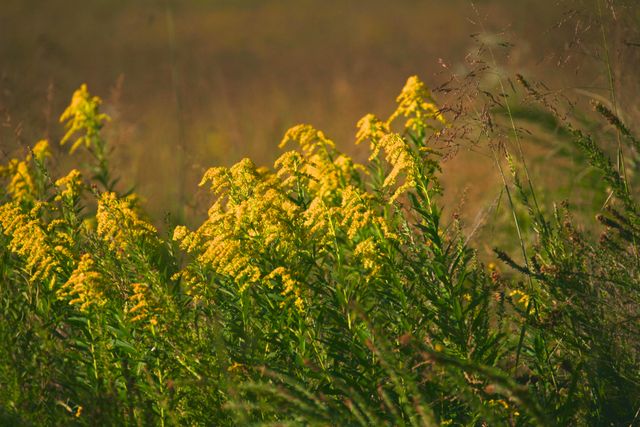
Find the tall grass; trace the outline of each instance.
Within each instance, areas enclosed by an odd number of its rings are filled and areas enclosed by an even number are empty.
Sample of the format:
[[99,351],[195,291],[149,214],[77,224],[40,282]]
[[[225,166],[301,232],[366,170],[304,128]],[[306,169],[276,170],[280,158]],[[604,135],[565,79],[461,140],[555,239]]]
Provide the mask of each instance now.
[[[0,197],[0,310],[0,423],[38,425],[481,425],[632,425],[638,422],[640,407],[638,258],[636,250],[640,221],[634,194],[599,143],[602,134],[556,113],[533,86],[521,78],[523,92],[541,103],[545,118],[552,116],[573,148],[606,182],[614,198],[595,224],[579,225],[566,202],[549,210],[533,201],[534,183],[521,184],[522,163],[514,159],[503,178],[516,218],[524,216],[530,226],[519,228],[524,261],[496,248],[502,263],[485,265],[468,243],[461,224],[442,215],[438,143],[455,125],[437,105],[429,89],[416,77],[410,78],[398,97],[395,113],[383,120],[368,114],[358,124],[357,143],[369,144],[370,156],[363,164],[353,160],[322,132],[306,124],[289,129],[280,145],[283,153],[271,168],[259,167],[247,158],[233,166],[209,168],[200,183],[212,194],[207,218],[195,229],[168,223],[169,235],[160,234],[144,213],[135,193],[123,193],[109,169],[109,146],[101,134],[108,117],[100,112],[100,99],[79,88],[61,119],[68,131],[62,142],[82,152],[87,165],[60,178],[53,177],[49,144],[46,140],[0,169],[4,183]],[[599,104],[597,111],[635,150],[638,139],[614,112]],[[504,152],[496,149],[498,166]]]

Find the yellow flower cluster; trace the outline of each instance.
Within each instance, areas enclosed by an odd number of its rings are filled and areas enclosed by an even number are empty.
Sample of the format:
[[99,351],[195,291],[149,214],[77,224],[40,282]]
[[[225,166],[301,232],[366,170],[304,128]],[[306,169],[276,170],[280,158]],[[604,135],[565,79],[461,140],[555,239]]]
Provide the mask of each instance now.
[[300,283],[291,276],[284,267],[278,267],[275,269],[265,277],[265,281],[274,280],[278,277],[280,277],[283,288],[282,295],[285,296],[292,294],[294,295],[294,303],[298,310],[302,311],[304,307],[304,303],[301,297],[302,289]]
[[149,324],[156,326],[157,320],[153,314],[149,304],[151,292],[149,286],[144,283],[134,283],[132,286],[133,294],[128,299],[131,307],[127,309],[127,315],[132,316],[129,320],[133,323],[145,320],[149,320]]
[[407,81],[405,85],[397,99],[398,105],[396,111],[392,114],[387,122],[388,127],[397,118],[401,116],[408,118],[405,124],[405,128],[418,133],[424,132],[425,130],[433,127],[429,122],[436,120],[443,124],[447,123],[436,105],[429,90],[423,82],[416,76],[411,76]]
[[391,168],[384,180],[383,187],[391,189],[397,184],[399,177],[404,176],[404,182],[397,186],[390,198],[390,202],[394,201],[401,195],[415,186],[417,173],[421,165],[425,165],[422,153],[428,152],[421,142],[415,146],[405,138],[398,134],[391,132],[392,122],[397,118],[402,116],[407,118],[404,128],[414,132],[417,137],[424,138],[426,130],[436,128],[431,123],[435,121],[446,125],[444,117],[433,101],[430,91],[426,87],[417,77],[413,76],[409,78],[401,93],[397,99],[398,107],[385,123],[372,114],[365,115],[357,124],[358,130],[356,137],[356,145],[369,139],[371,150],[370,161],[379,157],[380,151],[384,151],[384,158]]
[[[334,143],[323,133],[305,123],[289,129],[280,143],[281,149],[292,143],[297,145],[294,150],[286,151],[275,161],[273,170],[259,169],[247,158],[231,167],[214,167],[205,173],[200,185],[207,186],[215,197],[205,222],[194,232],[182,226],[176,227],[173,236],[183,250],[195,254],[197,268],[188,267],[179,274],[191,288],[190,293],[197,301],[197,288],[204,285],[203,271],[210,268],[217,274],[233,280],[241,292],[256,284],[271,286],[281,283],[285,298],[291,298],[300,311],[305,307],[303,283],[296,278],[305,277],[296,258],[310,252],[316,257],[332,252],[345,241],[349,251],[371,276],[380,272],[383,257],[380,253],[383,241],[399,237],[390,230],[388,206],[377,192],[369,190],[364,179],[368,171],[337,150]],[[389,190],[391,202],[415,185],[420,165],[418,150],[401,136],[390,132],[390,125],[368,114],[359,123],[357,142],[370,140],[373,159],[384,153],[384,160],[389,166],[389,171],[384,177],[383,187]],[[418,80],[411,79],[400,98],[399,115],[429,112],[436,117],[428,105],[429,93]],[[414,105],[419,97],[422,101],[418,106]]]
[[[217,198],[209,210],[207,221],[194,233],[181,226],[174,229],[174,237],[186,251],[198,253],[198,261],[213,269],[219,274],[232,278],[243,292],[250,285],[279,279],[283,286],[283,296],[292,298],[296,307],[301,310],[304,306],[301,283],[294,279],[294,273],[284,267],[263,271],[258,262],[268,254],[278,254],[285,259],[312,241],[316,242],[319,252],[325,251],[339,231],[352,240],[367,228],[381,237],[393,238],[384,220],[372,207],[373,196],[358,187],[359,178],[356,167],[348,157],[335,151],[333,144],[320,133],[305,125],[288,132],[286,142],[293,138],[300,143],[301,151],[287,151],[275,163],[275,172],[260,171],[247,159],[229,168],[216,167],[207,171],[200,185],[209,185],[212,192]],[[372,253],[361,250],[357,255],[366,258],[367,266],[374,270]],[[189,283],[199,283],[194,278],[183,274]]]
[[68,304],[78,306],[79,310],[86,312],[92,307],[101,307],[107,302],[100,288],[101,286],[101,275],[95,271],[95,262],[90,254],[83,254],[75,269],[67,281],[57,292],[58,298],[63,299],[71,298]]
[[323,132],[316,129],[312,126],[307,124],[301,124],[288,129],[279,145],[280,148],[284,148],[288,142],[293,141],[299,144],[305,156],[311,156],[319,151],[323,151],[327,154],[329,154],[329,150],[335,148],[334,142],[327,138]]
[[229,168],[216,167],[206,172],[200,185],[210,184],[210,189],[218,198],[209,210],[207,221],[194,233],[190,232],[184,227],[177,227],[174,231],[174,239],[180,242],[181,247],[190,252],[199,251],[199,261],[213,268],[220,274],[233,278],[242,290],[264,278],[261,270],[250,261],[268,248],[283,252],[292,247],[291,239],[295,234],[290,232],[292,224],[298,222],[299,209],[276,185],[273,174],[267,174],[257,169],[250,160],[246,159]]
[[396,238],[397,236],[389,231],[385,221],[371,206],[373,198],[372,195],[353,186],[348,186],[342,192],[342,202],[339,211],[342,217],[341,225],[346,231],[347,235],[350,239],[354,239],[361,230],[372,228],[378,233],[380,237],[391,238]]
[[55,197],[55,201],[60,201],[71,202],[80,195],[84,185],[81,173],[76,169],[72,169],[66,176],[59,179],[54,183],[60,190]]
[[29,213],[25,213],[16,201],[0,205],[0,225],[3,234],[10,238],[8,246],[9,250],[26,260],[25,270],[29,273],[31,283],[40,280],[47,282],[52,288],[56,273],[60,271],[60,265],[50,244],[37,214],[39,206],[34,207]]
[[8,178],[9,182],[6,188],[8,193],[14,200],[23,201],[34,201],[37,191],[34,176],[34,161],[40,164],[39,168],[46,159],[51,156],[48,140],[41,140],[34,146],[26,156],[24,160],[12,159],[7,166],[0,166],[0,177]]
[[384,180],[383,187],[393,187],[396,183],[400,175],[404,175],[405,179],[403,183],[397,187],[389,200],[392,202],[406,191],[414,187],[416,183],[415,179],[418,166],[418,161],[415,157],[405,141],[398,134],[389,134],[380,140],[379,146],[385,151],[385,160],[393,167]]
[[130,196],[123,198],[119,198],[114,192],[107,192],[102,194],[99,200],[96,216],[97,228],[97,233],[101,238],[109,243],[109,248],[119,254],[124,254],[130,242],[134,241],[141,238],[149,237],[154,238],[157,232],[153,226],[140,218],[136,210],[135,196]]
[[366,140],[370,140],[372,154],[370,155],[369,160],[371,160],[377,157],[379,150],[378,142],[390,132],[389,126],[372,114],[367,114],[357,122],[357,126],[358,130],[356,135],[356,139],[355,143],[358,144]]
[[297,184],[308,188],[311,193],[323,198],[334,193],[338,189],[345,186],[357,177],[357,171],[364,171],[363,167],[354,163],[351,158],[337,151],[333,142],[325,136],[323,132],[317,130],[310,125],[297,125],[287,131],[280,145],[282,149],[290,142],[297,142],[301,149],[301,153],[291,152],[285,153],[276,161],[275,166],[278,171],[277,177],[284,177],[289,176],[295,178]]
[[46,227],[46,234],[51,240],[50,245],[53,247],[58,259],[65,259],[72,260],[74,257],[69,248],[73,248],[76,243],[73,236],[69,232],[68,224],[66,220],[61,218],[56,218],[49,222]]
[[375,276],[379,273],[381,268],[379,263],[380,251],[375,241],[372,237],[370,237],[358,243],[354,251],[354,255],[361,260],[362,265],[368,270],[367,276],[370,278]]
[[60,118],[61,123],[66,122],[67,131],[61,140],[61,144],[66,144],[77,132],[82,134],[74,141],[70,149],[71,154],[78,148],[83,145],[88,148],[92,148],[92,145],[98,143],[99,139],[99,133],[105,122],[110,119],[107,115],[99,112],[99,107],[102,101],[99,97],[90,95],[86,84],[82,84],[80,88],[74,92],[71,103],[63,113]]
[[51,154],[48,140],[39,140],[34,146],[31,150],[31,154],[33,155],[33,158],[40,162],[43,162],[47,158],[51,157]]

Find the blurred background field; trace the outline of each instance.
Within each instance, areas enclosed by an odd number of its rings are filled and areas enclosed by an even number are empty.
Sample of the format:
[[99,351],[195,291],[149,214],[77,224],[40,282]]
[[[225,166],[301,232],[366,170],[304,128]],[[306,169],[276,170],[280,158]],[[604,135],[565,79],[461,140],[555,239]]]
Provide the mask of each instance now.
[[[85,81],[91,92],[105,98],[104,110],[114,119],[106,130],[113,151],[113,162],[126,185],[135,185],[156,218],[186,203],[188,216],[198,209],[194,190],[204,170],[211,165],[229,165],[248,155],[258,163],[269,164],[278,156],[277,144],[286,129],[298,123],[310,123],[326,132],[342,150],[363,158],[367,147],[353,146],[356,121],[369,111],[385,118],[394,108],[393,100],[409,75],[417,74],[433,88],[472,70],[474,61],[491,59],[483,47],[491,47],[496,57],[489,61],[494,72],[485,73],[479,84],[494,90],[501,71],[506,81],[516,70],[575,98],[610,97],[602,38],[604,32],[613,57],[615,84],[621,87],[637,79],[626,61],[637,54],[639,41],[630,36],[628,21],[637,22],[639,9],[633,2],[618,2],[617,16],[604,0],[598,15],[597,1],[557,0],[487,0],[483,1],[353,0],[153,0],[128,1],[122,0],[4,0],[0,9],[0,155],[2,163],[43,136],[58,141],[63,130],[56,120],[76,88]],[[493,200],[500,190],[492,158],[482,147],[464,148],[444,164],[447,204],[454,205],[465,191],[474,209]],[[633,99],[620,90],[618,102],[629,115],[638,112]],[[435,93],[442,104],[454,103],[459,93]],[[533,171],[553,180],[542,162]]]

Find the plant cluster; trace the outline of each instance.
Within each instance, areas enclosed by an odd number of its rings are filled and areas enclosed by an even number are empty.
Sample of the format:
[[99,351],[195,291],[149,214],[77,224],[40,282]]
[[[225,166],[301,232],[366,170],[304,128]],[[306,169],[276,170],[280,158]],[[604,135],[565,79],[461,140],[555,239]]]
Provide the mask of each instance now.
[[[567,205],[558,206],[550,215],[531,202],[531,192],[521,184],[514,165],[513,199],[529,211],[534,243],[521,264],[499,250],[502,266],[481,263],[456,220],[446,223],[439,202],[439,161],[435,143],[451,127],[426,86],[416,77],[411,77],[397,99],[397,109],[386,121],[369,114],[358,123],[357,143],[369,143],[371,156],[362,165],[338,150],[334,142],[309,124],[290,128],[279,147],[286,150],[271,168],[258,167],[247,158],[232,166],[209,168],[200,183],[211,192],[212,203],[205,221],[193,231],[180,224],[164,237],[145,216],[136,195],[119,193],[109,170],[107,145],[100,132],[108,117],[99,111],[100,101],[81,86],[61,118],[69,130],[61,142],[74,140],[71,151],[83,148],[93,160],[84,173],[74,169],[59,180],[52,176],[48,141],[38,142],[22,160],[13,160],[0,169],[0,312],[0,423],[34,425],[529,425],[628,425],[637,422],[640,405],[639,274],[637,242],[640,237],[640,215],[630,188],[588,132],[564,124],[566,132],[608,182],[620,207],[611,207],[598,218],[607,227],[598,240],[577,226]],[[634,143],[632,132],[606,108],[604,116]]]

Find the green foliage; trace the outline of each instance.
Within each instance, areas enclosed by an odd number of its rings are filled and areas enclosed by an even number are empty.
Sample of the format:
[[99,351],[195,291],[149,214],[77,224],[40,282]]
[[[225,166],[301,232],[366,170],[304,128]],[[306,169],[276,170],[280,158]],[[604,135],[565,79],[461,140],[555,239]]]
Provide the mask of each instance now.
[[[567,203],[546,212],[538,204],[531,181],[521,182],[518,159],[508,158],[512,172],[513,208],[528,221],[521,241],[531,242],[522,265],[502,250],[496,253],[511,268],[507,274],[494,264],[485,267],[467,242],[458,220],[444,225],[440,196],[438,154],[432,149],[449,125],[425,85],[412,76],[398,98],[399,107],[385,122],[369,114],[359,122],[358,142],[370,143],[370,159],[362,165],[340,152],[327,136],[307,124],[289,129],[280,147],[296,144],[269,168],[257,168],[248,158],[229,168],[217,167],[207,171],[201,184],[209,186],[213,201],[206,220],[195,230],[175,226],[172,239],[164,239],[145,217],[134,194],[118,195],[109,174],[107,145],[100,132],[107,117],[99,112],[99,100],[82,87],[61,119],[69,123],[65,140],[80,134],[71,151],[81,146],[94,156],[89,182],[76,170],[55,181],[50,177],[48,144],[40,143],[22,160],[14,160],[0,171],[5,183],[0,202],[0,423],[33,425],[269,425],[629,425],[635,423],[640,405],[640,344],[637,240],[640,232],[634,194],[589,130],[564,121],[552,110],[509,112],[558,130],[604,178],[612,191],[611,204],[597,219],[606,228],[598,240],[579,228]],[[633,145],[633,132],[610,111],[597,109]]]

